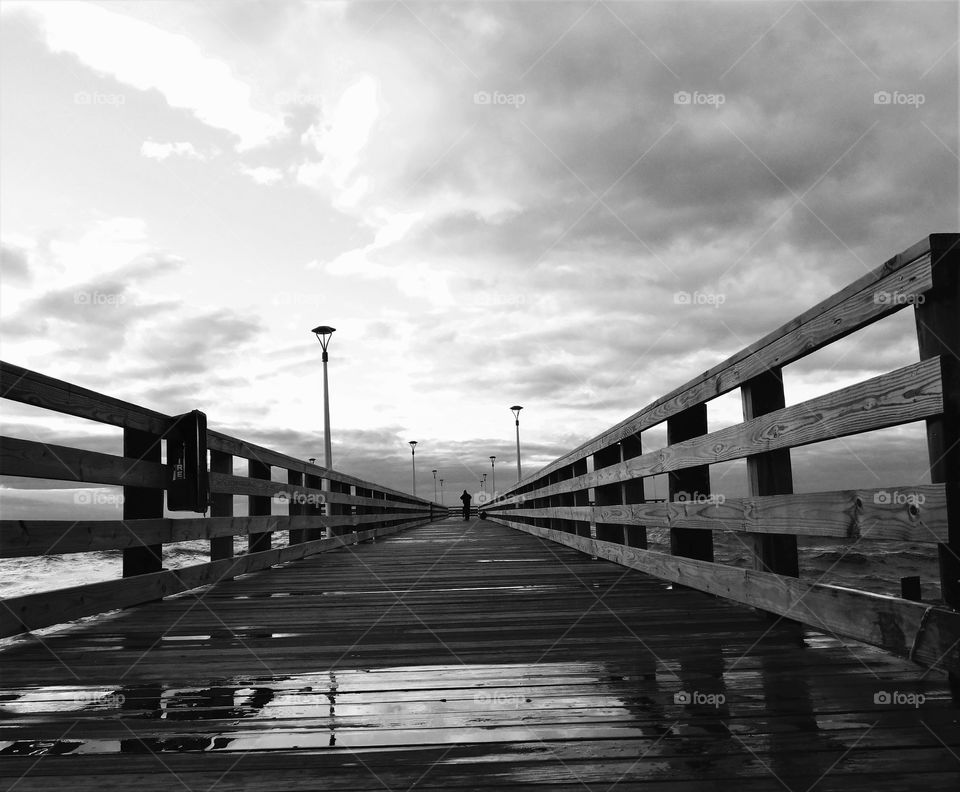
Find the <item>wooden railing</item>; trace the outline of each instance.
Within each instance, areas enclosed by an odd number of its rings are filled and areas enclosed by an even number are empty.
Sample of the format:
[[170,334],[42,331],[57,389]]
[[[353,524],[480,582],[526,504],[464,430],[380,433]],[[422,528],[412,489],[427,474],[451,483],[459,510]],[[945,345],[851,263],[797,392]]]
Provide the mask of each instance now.
[[[960,416],[960,234],[939,234],[930,236],[755,343],[526,478],[483,509],[489,519],[680,584],[734,600],[831,633],[869,643],[924,664],[958,672],[960,666]],[[925,420],[932,485],[795,494],[789,449],[920,420]],[[797,536],[835,537],[852,541],[901,540],[927,544],[939,553],[943,606],[799,579]],[[916,363],[799,404],[786,407],[781,368],[908,305],[915,307],[920,357]],[[709,465],[746,458],[750,496],[722,498],[711,496]],[[707,426],[707,401],[737,388],[742,392],[744,422],[711,433]],[[751,549],[753,569],[714,563],[713,531],[736,531]],[[668,474],[669,501],[645,503],[643,478]],[[641,433],[666,422],[667,446],[644,452]],[[670,529],[670,553],[647,547],[646,527]]]
[[[0,600],[0,638],[91,615],[143,603],[327,550],[389,534],[446,516],[447,510],[438,504],[324,468],[207,428],[201,413],[172,417],[0,361],[0,394],[4,398],[118,427],[123,429],[123,455],[119,456],[17,438],[0,437],[0,475],[123,486],[123,519],[85,521],[80,510],[76,520],[0,520],[0,558],[113,550],[123,551],[123,578]],[[208,539],[210,562],[175,569],[162,568],[163,544]],[[164,518],[165,495],[170,513],[175,494],[178,506],[205,516]],[[248,497],[248,516],[233,516],[236,495]],[[248,553],[234,556],[234,536],[248,536]],[[274,548],[272,533],[288,530],[288,544]],[[234,475],[234,459],[246,460],[247,476]],[[184,485],[196,498],[191,506],[182,507]],[[272,514],[274,504],[286,504],[288,514]],[[285,482],[273,481],[274,469],[285,471]]]

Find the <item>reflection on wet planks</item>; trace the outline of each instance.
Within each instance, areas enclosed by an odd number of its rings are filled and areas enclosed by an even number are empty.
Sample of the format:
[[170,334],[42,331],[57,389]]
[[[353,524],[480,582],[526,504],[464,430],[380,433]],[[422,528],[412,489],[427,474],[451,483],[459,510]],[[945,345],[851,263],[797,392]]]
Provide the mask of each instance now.
[[[3,653],[5,689],[0,704],[0,775],[18,790],[135,788],[168,790],[179,779],[191,789],[316,789],[319,776],[325,789],[487,788],[614,789],[770,789],[896,789],[907,783],[932,789],[954,789],[960,731],[942,679],[868,647],[847,645],[692,591],[668,589],[664,583],[490,523],[449,521],[377,543],[309,559],[70,629],[18,642]],[[885,706],[874,702],[883,691],[901,696]]]

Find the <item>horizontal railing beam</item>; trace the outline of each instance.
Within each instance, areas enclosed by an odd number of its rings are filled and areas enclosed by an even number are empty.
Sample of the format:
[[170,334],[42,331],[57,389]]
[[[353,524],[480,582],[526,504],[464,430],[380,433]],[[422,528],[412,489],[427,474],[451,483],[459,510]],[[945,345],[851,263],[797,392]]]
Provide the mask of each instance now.
[[484,509],[489,517],[517,517],[548,518],[665,528],[683,528],[768,534],[830,537],[853,540],[900,541],[934,544],[945,541],[948,534],[946,491],[944,484],[751,497],[724,497],[720,503],[715,494],[700,501],[681,501],[622,505],[534,508],[520,508],[508,510]]
[[0,474],[5,475],[108,485],[132,486],[163,489],[167,486],[166,468],[163,464],[35,441],[0,436]]

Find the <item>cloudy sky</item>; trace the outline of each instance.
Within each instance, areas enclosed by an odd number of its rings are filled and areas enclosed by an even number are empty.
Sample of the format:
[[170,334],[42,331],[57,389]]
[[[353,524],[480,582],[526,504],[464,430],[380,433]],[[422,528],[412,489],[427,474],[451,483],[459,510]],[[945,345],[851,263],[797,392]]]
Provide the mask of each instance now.
[[[958,10],[953,2],[670,2],[2,2],[0,200],[2,359],[168,413],[204,409],[213,427],[300,457],[322,456],[320,347],[308,329],[322,322],[336,327],[330,363],[334,467],[399,488],[410,489],[409,440],[417,439],[420,494],[432,493],[431,468],[439,468],[446,490],[475,489],[496,453],[500,486],[515,472],[511,404],[520,403],[524,466],[530,472],[731,354],[930,233],[958,230]],[[909,309],[785,372],[792,403],[917,360]],[[837,469],[850,487],[922,481],[924,453],[918,426],[832,446],[833,468],[797,453],[798,489],[834,488]],[[5,403],[3,433],[118,452],[120,433]],[[710,406],[711,427],[735,423],[741,406],[735,393]],[[5,480],[8,509],[35,497]]]

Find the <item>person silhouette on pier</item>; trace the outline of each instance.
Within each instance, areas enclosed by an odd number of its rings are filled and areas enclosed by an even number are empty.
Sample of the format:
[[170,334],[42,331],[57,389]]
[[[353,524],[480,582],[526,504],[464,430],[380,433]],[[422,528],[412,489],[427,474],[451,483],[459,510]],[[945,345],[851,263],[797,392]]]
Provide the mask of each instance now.
[[471,496],[465,488],[460,498],[463,504],[463,520],[465,521],[469,520],[472,496]]

